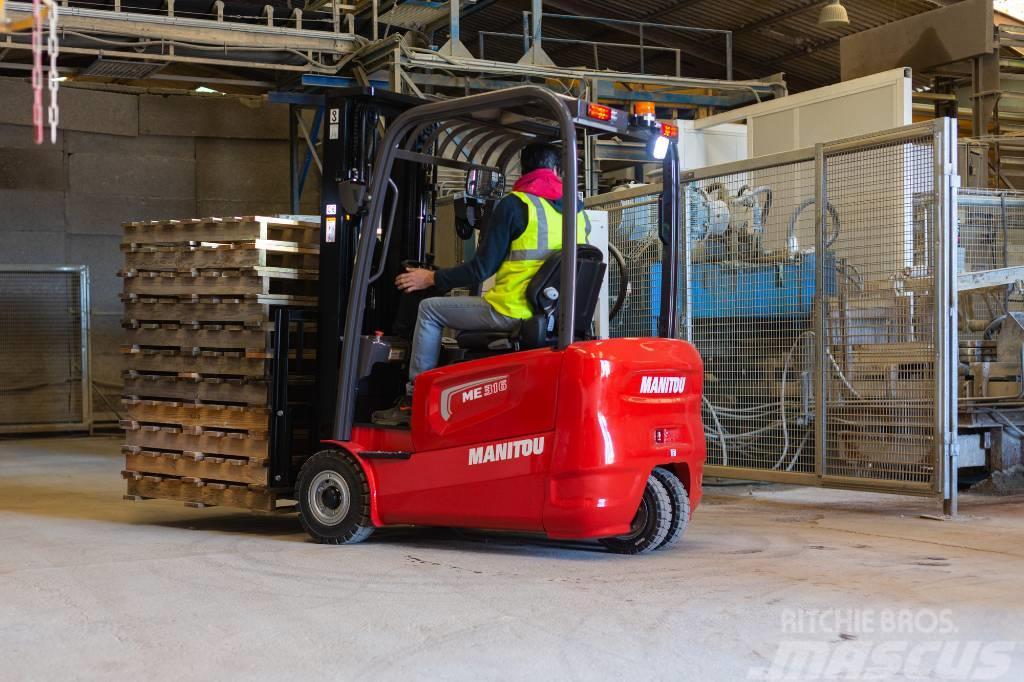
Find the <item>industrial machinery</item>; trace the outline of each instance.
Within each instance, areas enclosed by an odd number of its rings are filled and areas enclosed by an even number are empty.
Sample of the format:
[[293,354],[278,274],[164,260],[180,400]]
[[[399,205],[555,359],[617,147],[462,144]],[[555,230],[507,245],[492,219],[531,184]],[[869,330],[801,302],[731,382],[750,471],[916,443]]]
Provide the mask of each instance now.
[[958,197],[960,235],[958,251],[959,325],[959,461],[967,479],[987,474],[1002,477],[1021,470],[1024,433],[1024,288],[1024,196],[1017,192],[963,188]]
[[[686,236],[682,262],[680,337],[693,340],[705,363],[703,411],[709,463],[721,472],[773,480],[812,481],[819,472],[856,479],[922,489],[935,480],[936,270],[933,193],[926,190],[933,178],[910,180],[910,163],[931,151],[909,148],[872,148],[872,163],[898,169],[889,177],[859,175],[861,156],[849,155],[834,163],[827,186],[817,186],[811,153],[808,160],[754,160],[683,173]],[[612,332],[623,336],[652,333],[663,287],[661,249],[650,228],[654,218],[648,198],[657,187],[649,184],[610,192],[588,203],[609,210],[611,240],[625,256],[633,291]],[[826,198],[821,208],[816,201],[819,191]]]
[[[815,241],[800,220],[813,224],[814,198],[768,175],[753,183],[748,173],[698,182],[684,182],[688,281],[677,284],[687,305],[682,313],[705,363],[706,377],[703,416],[711,463],[792,471],[811,460],[809,442],[814,425],[813,327],[817,258]],[[662,251],[649,228],[656,216],[639,186],[628,198],[615,202],[616,191],[607,194],[613,244],[625,255],[633,288],[623,313],[613,325],[614,335],[655,334],[663,289]],[[834,295],[840,285],[837,274],[851,271],[828,249],[823,256],[826,264],[825,293]],[[827,249],[837,239],[841,226],[836,208],[827,203],[828,223]],[[780,185],[785,196],[779,208],[774,185]]]
[[[587,245],[554,252],[532,281],[527,295],[536,315],[517,332],[496,340],[493,334],[465,332],[443,351],[442,366],[416,378],[411,430],[370,425],[371,412],[391,404],[404,389],[407,350],[420,296],[400,294],[391,281],[410,261],[430,268],[438,227],[433,206],[439,168],[466,172],[465,190],[456,200],[457,229],[466,237],[485,224],[488,211],[521,147],[535,141],[560,142],[563,152],[563,244],[576,241],[577,127],[597,133],[659,143],[666,186],[673,187],[679,168],[671,131],[649,117],[629,118],[624,112],[556,95],[540,87],[526,86],[430,104],[368,89],[338,92],[327,99],[319,310],[316,320],[318,389],[313,404],[289,399],[288,369],[305,356],[290,330],[312,321],[300,311],[278,311],[271,464],[272,478],[283,488],[293,488],[303,525],[317,541],[340,544],[360,541],[379,525],[421,524],[535,532],[556,538],[598,538],[613,551],[638,554],[678,540],[700,498],[704,440],[700,419],[702,364],[695,348],[675,337],[677,278],[666,276],[656,338],[595,340],[589,330],[606,266],[600,253]],[[663,271],[677,273],[681,210],[678,192],[668,191],[661,196],[659,238],[665,243]]]
[[[816,286],[815,273],[817,256],[814,243],[801,243],[797,227],[802,214],[813,214],[814,196],[789,196],[783,215],[773,216],[778,209],[770,180],[756,186],[732,177],[687,185],[687,221],[691,263],[689,302],[694,340],[707,356],[708,371],[712,378],[704,404],[707,434],[718,444],[723,464],[764,467],[766,459],[774,457],[773,469],[793,471],[808,453],[805,448],[813,429],[812,330]],[[826,247],[830,247],[840,226],[835,210],[828,204],[834,217]],[[830,294],[835,288],[834,269],[829,267],[825,285]],[[770,218],[772,228],[775,234],[767,234]]]

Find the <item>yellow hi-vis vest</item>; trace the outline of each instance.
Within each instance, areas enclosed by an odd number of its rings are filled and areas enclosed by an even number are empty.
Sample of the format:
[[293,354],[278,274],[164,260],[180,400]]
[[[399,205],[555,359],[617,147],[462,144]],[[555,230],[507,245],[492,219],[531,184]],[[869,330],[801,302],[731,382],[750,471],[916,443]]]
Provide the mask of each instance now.
[[[525,231],[511,242],[509,256],[500,266],[495,276],[495,285],[482,296],[496,311],[508,317],[519,319],[528,319],[534,315],[526,299],[527,285],[550,254],[562,250],[562,216],[548,201],[535,195],[521,192],[511,192],[526,205],[528,217]],[[577,212],[577,243],[586,244],[591,230],[590,223],[583,210]]]

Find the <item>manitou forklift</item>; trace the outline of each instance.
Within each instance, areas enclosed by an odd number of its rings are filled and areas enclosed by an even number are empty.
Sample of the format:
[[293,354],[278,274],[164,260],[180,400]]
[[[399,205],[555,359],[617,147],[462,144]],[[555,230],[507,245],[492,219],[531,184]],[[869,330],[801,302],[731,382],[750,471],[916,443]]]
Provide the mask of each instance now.
[[[410,428],[372,425],[371,412],[392,405],[405,389],[408,351],[419,300],[436,292],[402,294],[393,280],[406,266],[431,267],[440,224],[434,216],[442,168],[464,172],[467,184],[453,201],[460,237],[471,237],[471,227],[486,230],[486,218],[523,146],[540,141],[562,146],[563,244],[577,243],[577,131],[640,143],[662,162],[664,187],[659,213],[664,273],[677,274],[681,226],[676,129],[653,119],[558,95],[538,86],[524,86],[451,100],[428,102],[366,88],[327,97],[319,307],[316,315],[286,308],[278,311],[271,460],[274,483],[295,493],[302,525],[319,543],[348,544],[366,539],[378,526],[425,525],[536,533],[563,539],[597,539],[612,551],[633,554],[671,545],[680,537],[700,499],[705,446],[701,421],[702,363],[693,345],[675,339],[679,280],[663,277],[659,338],[594,339],[592,322],[607,268],[601,250],[585,244],[552,253],[528,285],[527,299],[535,315],[510,334],[464,330],[443,350],[441,366],[416,377]],[[315,322],[318,389],[307,404],[289,396],[289,372],[308,359],[303,344]]]

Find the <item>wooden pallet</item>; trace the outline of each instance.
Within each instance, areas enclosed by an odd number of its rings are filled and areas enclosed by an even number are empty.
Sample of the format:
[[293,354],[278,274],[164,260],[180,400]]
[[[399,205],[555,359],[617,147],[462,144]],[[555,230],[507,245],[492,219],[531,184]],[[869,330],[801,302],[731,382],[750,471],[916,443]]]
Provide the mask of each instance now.
[[[256,407],[269,406],[270,396],[270,382],[264,378],[234,377],[179,377],[175,375],[148,374],[137,370],[126,370],[124,377],[124,398],[190,402],[218,402],[247,405]],[[314,384],[313,377],[297,377],[289,381],[289,394],[293,399],[308,396]]]
[[269,429],[269,409],[261,408],[213,403],[193,403],[125,398],[121,400],[126,409],[128,420],[154,424],[164,424],[180,426],[193,432],[207,430],[223,429],[265,434]]
[[179,500],[192,507],[223,506],[237,507],[257,511],[271,512],[278,510],[276,493],[270,490],[250,487],[246,485],[207,481],[199,478],[178,478],[127,471],[121,472],[127,483],[125,498],[130,500],[161,499]]
[[127,345],[143,347],[210,348],[241,349],[273,348],[273,334],[267,331],[237,325],[229,329],[217,329],[185,327],[177,323],[168,323],[164,325],[159,324],[145,327],[139,326],[132,329],[127,335],[129,341]]
[[141,296],[137,294],[121,294],[124,305],[124,325],[129,328],[147,328],[154,329],[171,323],[192,328],[204,328],[212,330],[246,328],[252,329],[273,330],[274,310],[280,305],[312,307],[316,305],[316,297],[276,296],[261,295],[240,297],[222,296]]
[[177,271],[125,270],[118,273],[124,280],[124,293],[129,294],[163,296],[199,295],[216,296],[292,296],[316,298],[318,282],[317,271],[255,266],[250,268],[224,269],[203,269],[195,268],[187,272]]
[[182,378],[172,375],[144,374],[136,370],[127,370],[124,379],[124,398],[194,402],[219,402],[241,404],[252,406],[269,406],[269,382],[262,378],[255,379],[210,377],[197,379],[189,378]]
[[125,255],[125,270],[190,271],[195,268],[210,269],[260,267],[291,268],[303,270],[316,270],[319,264],[319,245],[267,240],[255,240],[243,242],[190,244],[186,245],[134,244],[121,245]]
[[209,218],[183,220],[139,221],[124,224],[124,233],[122,244],[129,247],[151,244],[186,244],[240,242],[259,240],[281,241],[308,245],[319,244],[319,224],[264,216],[243,216],[239,217]]
[[[126,498],[137,499],[158,498],[180,500],[191,506],[224,505],[271,512],[277,507],[276,493],[269,490],[270,368],[273,358],[275,313],[280,306],[316,307],[319,224],[257,216],[246,217],[134,222],[124,225],[123,324],[126,329],[124,406]],[[316,332],[304,324],[306,358],[315,359]],[[312,391],[313,377],[297,377],[288,387],[298,393]]]
[[[256,357],[256,353],[265,353],[269,357],[274,348],[275,333],[257,328],[248,328],[242,325],[234,325],[213,329],[201,326],[184,326],[180,323],[157,323],[133,326],[124,334],[128,342],[121,347],[128,353],[151,355],[160,350],[176,350],[200,355],[203,350],[246,351],[247,357]],[[306,328],[302,341],[305,348],[311,350],[316,347],[316,335]],[[291,339],[293,348],[298,345],[298,336],[293,332]]]
[[[263,379],[267,377],[271,362],[265,357],[247,357],[244,352],[228,352],[206,351],[202,355],[169,351],[165,353],[150,355],[128,361],[128,369],[141,373],[160,374],[172,374],[178,377],[196,379],[230,376]],[[122,349],[122,351],[131,354],[131,347]]]
[[266,437],[257,437],[247,432],[241,431],[206,430],[185,429],[181,426],[149,424],[124,419],[120,424],[125,432],[125,444],[151,450],[175,451],[183,454],[243,457],[263,463],[269,455],[269,443]]
[[268,483],[268,469],[265,462],[248,459],[188,452],[167,451],[132,445],[126,445],[121,448],[126,460],[126,469],[139,473],[239,483],[266,487]]
[[[133,357],[127,364],[129,369],[140,373],[172,375],[183,378],[198,379],[233,377],[266,378],[272,365],[272,354],[270,350],[258,349],[239,350],[151,348],[126,346],[121,348],[121,352]],[[311,362],[315,357],[315,351],[311,349],[305,352],[304,359]],[[296,351],[289,353],[291,359],[296,359]]]

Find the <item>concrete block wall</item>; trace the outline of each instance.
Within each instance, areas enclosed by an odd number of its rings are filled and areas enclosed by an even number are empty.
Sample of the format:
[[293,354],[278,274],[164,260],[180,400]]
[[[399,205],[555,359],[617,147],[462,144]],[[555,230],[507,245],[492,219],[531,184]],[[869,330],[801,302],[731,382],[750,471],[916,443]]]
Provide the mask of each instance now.
[[[288,135],[287,107],[257,100],[211,95],[123,93],[87,89],[67,84],[60,91],[61,121],[57,144],[34,145],[31,126],[31,91],[26,80],[0,79],[0,264],[86,264],[91,274],[93,378],[115,406],[121,380],[121,282],[116,273],[122,266],[120,238],[123,221],[289,212]],[[302,213],[318,213],[319,178],[313,168],[302,200]],[[98,414],[107,408],[99,395],[93,400]]]

